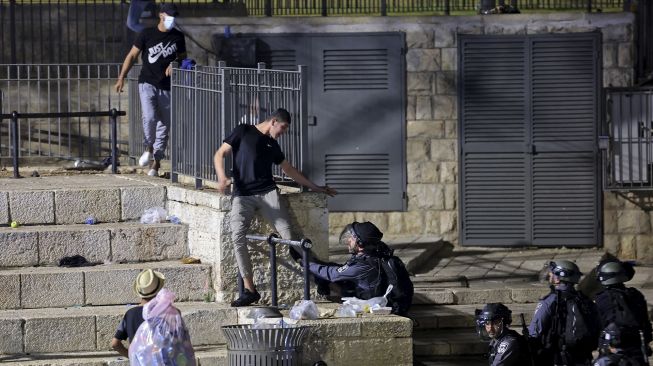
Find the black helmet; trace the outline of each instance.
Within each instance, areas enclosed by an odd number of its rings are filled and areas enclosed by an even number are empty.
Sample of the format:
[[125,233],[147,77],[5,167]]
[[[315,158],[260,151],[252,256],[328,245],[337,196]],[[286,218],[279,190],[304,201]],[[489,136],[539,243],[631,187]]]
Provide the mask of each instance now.
[[599,265],[597,272],[597,278],[601,283],[603,285],[612,285],[624,283],[632,278],[632,276],[629,276],[626,266],[622,262],[618,261],[610,261]]
[[477,332],[480,338],[488,341],[490,338],[485,328],[486,323],[501,319],[505,327],[512,323],[511,310],[501,303],[488,303],[481,309],[476,309],[475,311]]
[[580,282],[580,278],[582,274],[578,266],[573,262],[566,260],[556,260],[549,262],[549,269],[551,273],[560,279],[560,281],[572,283],[576,284]]
[[601,333],[599,341],[601,349],[605,350],[609,347],[620,348],[623,346],[636,345],[640,343],[639,335],[639,331],[636,327],[619,325],[613,322],[608,325]]

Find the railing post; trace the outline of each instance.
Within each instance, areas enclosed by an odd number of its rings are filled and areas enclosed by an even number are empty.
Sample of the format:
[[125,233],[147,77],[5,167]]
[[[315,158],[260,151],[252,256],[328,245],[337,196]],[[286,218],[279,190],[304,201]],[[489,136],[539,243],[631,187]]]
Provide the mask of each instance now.
[[13,171],[13,178],[20,178],[18,161],[19,157],[19,149],[18,126],[18,121],[19,115],[17,111],[12,111],[11,124],[12,145]]
[[308,239],[305,238],[300,241],[302,249],[302,260],[304,280],[304,300],[310,300],[310,273],[309,269],[310,259],[310,250],[312,247],[312,242]]
[[111,145],[111,163],[112,167],[111,170],[113,174],[117,174],[117,161],[118,157],[117,144],[117,110],[114,108],[110,110],[111,135],[110,141]]
[[380,7],[381,12],[381,16],[387,16],[387,0],[381,0]]
[[265,0],[264,10],[265,14],[265,16],[270,17],[272,16],[272,0]]
[[273,233],[268,237],[267,241],[269,246],[270,256],[271,278],[270,284],[271,290],[271,305],[275,307],[278,305],[277,292],[277,267],[276,248],[276,244],[273,239],[275,238],[279,238],[279,236]]
[[321,16],[326,17],[327,15],[327,0],[322,0],[321,5],[322,7],[321,12]]
[[176,108],[175,107],[175,102],[176,88],[174,88],[175,76],[175,71],[179,66],[179,62],[173,62],[172,65],[171,86],[170,95],[170,124],[169,128],[170,146],[170,152],[171,172],[170,176],[171,182],[175,183],[178,182],[177,167],[177,153],[178,145],[176,141],[177,137],[176,129],[177,125],[175,119]]
[[590,13],[592,12],[592,2],[591,0],[587,0],[587,12]]
[[10,58],[13,65],[17,64],[17,55],[16,42],[17,42],[16,38],[17,36],[16,29],[15,12],[16,0],[10,0],[9,3],[10,28]]
[[445,0],[444,5],[444,15],[449,16],[450,14],[450,0]]

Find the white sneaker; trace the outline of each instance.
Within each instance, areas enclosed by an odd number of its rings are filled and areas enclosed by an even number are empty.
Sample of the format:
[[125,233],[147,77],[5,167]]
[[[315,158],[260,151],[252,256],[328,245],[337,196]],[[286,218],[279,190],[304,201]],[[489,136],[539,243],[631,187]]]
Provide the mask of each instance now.
[[148,173],[148,176],[152,176],[157,177],[158,175],[158,170],[152,169],[150,169]]
[[147,166],[152,158],[152,153],[148,152],[150,151],[145,151],[142,155],[139,160],[139,164],[142,168],[143,167]]

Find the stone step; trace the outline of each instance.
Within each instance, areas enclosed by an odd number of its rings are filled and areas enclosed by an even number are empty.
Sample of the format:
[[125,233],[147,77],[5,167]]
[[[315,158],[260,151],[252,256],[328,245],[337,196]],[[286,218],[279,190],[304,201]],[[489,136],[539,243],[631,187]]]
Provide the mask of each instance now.
[[38,267],[16,268],[0,270],[0,309],[17,309],[101,305],[114,305],[125,304],[137,301],[132,285],[138,273],[144,269],[151,268],[162,272],[166,278],[165,287],[177,294],[177,301],[203,301],[211,288],[211,266],[203,264],[183,264],[178,261],[163,261],[126,264],[113,264],[74,268],[52,267]]
[[[34,355],[12,355],[6,356],[0,355],[0,363],[9,365],[32,366],[68,366],[72,365],[77,366],[129,366],[129,359],[119,356],[114,352],[104,352],[78,352],[54,353]],[[203,366],[223,366],[228,364],[227,354],[227,350],[225,346],[217,347],[194,347],[197,364]]]
[[[415,320],[414,331],[421,332],[437,329],[449,329],[458,328],[473,331],[475,326],[475,309],[481,309],[484,304],[477,304],[475,305],[430,305],[414,306],[410,312],[411,318]],[[527,304],[509,304],[508,306],[512,313],[513,322],[511,327],[520,331],[522,327],[520,318],[520,314],[524,314],[525,322],[527,326],[530,322],[534,311],[536,307],[535,303]]]
[[[128,306],[100,306],[11,310],[0,311],[0,334],[12,336],[0,338],[0,354],[29,354],[75,352],[90,352],[110,350],[110,341]],[[226,344],[220,326],[239,323],[237,309],[221,303],[191,302],[182,302],[174,304],[180,310],[191,335],[193,346]]]
[[440,288],[441,287],[421,286],[416,283],[413,304],[421,305],[438,304],[449,304],[464,305],[483,304],[491,302],[501,302],[506,304],[517,303],[535,303],[549,292],[547,285],[543,283],[532,283],[528,284],[521,284],[520,287],[508,287],[505,285],[496,287],[489,284],[485,287],[474,288],[462,287]]
[[479,355],[474,356],[460,356],[448,357],[444,356],[438,357],[417,357],[414,361],[415,366],[488,366],[488,361],[486,357]]
[[16,221],[23,225],[65,224],[82,223],[91,215],[99,222],[115,222],[139,219],[145,209],[157,206],[165,207],[166,191],[165,185],[141,179],[132,179],[132,175],[85,174],[79,175],[48,177],[28,177],[21,179],[3,179],[0,184],[0,225]]
[[167,223],[155,224],[142,224],[135,222],[113,223],[90,225],[79,224],[65,225],[51,225],[21,226],[17,228],[0,227],[0,245],[3,249],[0,253],[0,267],[14,267],[44,265],[58,265],[60,259],[67,256],[80,255],[92,263],[101,263],[105,261],[120,262],[130,262],[153,261],[181,258],[188,253],[187,238],[188,226]]
[[444,356],[451,357],[460,356],[481,355],[487,352],[488,342],[481,341],[477,335],[473,327],[468,329],[442,329],[425,332],[414,332],[413,337],[413,352],[415,357],[437,357]]

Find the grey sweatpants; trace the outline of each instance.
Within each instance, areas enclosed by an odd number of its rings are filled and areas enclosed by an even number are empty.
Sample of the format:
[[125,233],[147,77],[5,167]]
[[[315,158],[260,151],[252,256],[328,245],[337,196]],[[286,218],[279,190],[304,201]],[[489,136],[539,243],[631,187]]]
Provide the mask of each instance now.
[[170,107],[170,91],[159,89],[148,83],[139,83],[139,92],[142,110],[142,119],[144,135],[143,143],[147,147],[152,146],[154,151],[154,156],[156,160],[161,160],[164,156],[168,140],[171,114]]
[[246,238],[247,231],[257,210],[261,213],[266,220],[273,225],[282,238],[287,239],[292,239],[292,235],[288,213],[284,207],[280,203],[280,194],[276,189],[264,194],[248,196],[234,196],[232,202],[232,207],[230,213],[230,224],[232,232],[232,239],[237,263],[242,277],[253,276],[251,259],[248,250],[248,241]]

